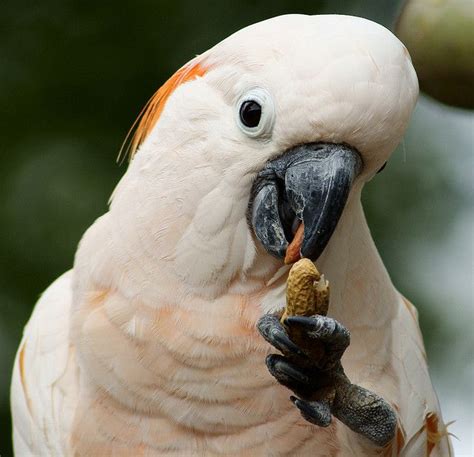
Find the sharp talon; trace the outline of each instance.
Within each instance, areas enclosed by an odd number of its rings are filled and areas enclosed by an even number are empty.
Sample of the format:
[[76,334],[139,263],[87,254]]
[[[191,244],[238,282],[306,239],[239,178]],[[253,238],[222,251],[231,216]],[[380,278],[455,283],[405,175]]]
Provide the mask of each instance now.
[[278,343],[280,349],[285,349],[291,353],[298,354],[296,355],[303,357],[307,357],[303,352],[296,344],[292,342],[286,334],[281,331],[272,331],[273,340]]
[[294,368],[287,364],[280,368],[282,368],[287,375],[295,380],[305,384],[308,384],[310,381],[308,377]]
[[331,423],[331,414],[330,410],[329,405],[323,402],[307,402],[299,399],[295,397],[290,397],[290,399],[300,411],[303,417],[308,421],[314,424],[323,427],[328,427]]
[[290,316],[285,319],[285,324],[291,326],[295,325],[303,328],[309,331],[315,330],[314,329],[314,324],[315,324],[314,320],[307,317],[295,316]]
[[296,368],[282,356],[275,354],[269,354],[266,359],[266,363],[272,375],[277,378],[277,380],[287,386],[294,385],[295,382],[301,384],[305,385],[310,383],[310,379],[306,374],[302,372],[296,367]]
[[321,341],[330,344],[329,353],[334,353],[335,358],[340,358],[340,357],[350,343],[350,334],[347,329],[334,319],[324,316],[315,315],[310,317],[296,316],[291,316],[285,319],[285,325],[293,329],[305,332],[307,337],[320,340]]

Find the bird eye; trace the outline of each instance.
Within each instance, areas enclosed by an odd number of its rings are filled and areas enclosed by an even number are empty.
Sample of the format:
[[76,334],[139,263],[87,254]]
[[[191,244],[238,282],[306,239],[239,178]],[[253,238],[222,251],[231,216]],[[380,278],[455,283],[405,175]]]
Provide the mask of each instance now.
[[252,137],[269,138],[274,124],[275,112],[273,101],[271,96],[265,89],[259,88],[253,88],[247,92],[238,100],[236,112],[237,123],[241,130],[248,136]]
[[262,110],[260,104],[253,100],[248,100],[243,102],[240,108],[240,118],[243,124],[248,127],[252,128],[257,127],[259,123],[261,118]]

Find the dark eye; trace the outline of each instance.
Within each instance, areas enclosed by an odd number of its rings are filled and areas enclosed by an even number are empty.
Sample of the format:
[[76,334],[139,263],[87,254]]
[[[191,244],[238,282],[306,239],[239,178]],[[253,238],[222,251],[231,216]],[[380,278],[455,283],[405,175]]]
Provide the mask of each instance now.
[[258,87],[253,87],[239,97],[235,106],[234,114],[237,126],[248,137],[262,140],[266,140],[270,138],[272,133],[276,113],[274,103],[271,95],[266,89]]
[[242,103],[239,113],[241,121],[246,127],[252,128],[257,127],[260,121],[262,113],[262,108],[260,104],[255,101],[251,100],[247,100]]
[[377,174],[383,171],[387,164],[387,162],[385,162],[382,166],[377,172]]

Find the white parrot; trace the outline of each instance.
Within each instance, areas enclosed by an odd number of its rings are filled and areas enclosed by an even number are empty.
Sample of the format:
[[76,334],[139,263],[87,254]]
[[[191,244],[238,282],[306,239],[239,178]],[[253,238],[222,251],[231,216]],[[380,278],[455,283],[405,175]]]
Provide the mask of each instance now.
[[[407,50],[389,30],[366,19],[334,15],[315,16],[286,15],[258,23],[239,31],[184,66],[153,96],[139,119],[130,147],[133,160],[113,194],[109,210],[90,227],[80,242],[73,269],[56,280],[41,297],[24,332],[15,363],[11,391],[16,456],[363,456],[448,457],[452,451],[429,375],[415,308],[395,290],[372,241],[360,201],[362,187],[386,163],[405,131],[418,94],[418,82]],[[290,338],[276,316],[283,307],[288,268],[281,259],[301,222],[305,228],[299,255],[313,259],[332,284],[328,317],[288,318],[287,325],[299,327],[309,341],[324,341],[327,350],[324,364],[315,365]],[[317,399],[321,388],[335,388],[335,396],[326,402]]]

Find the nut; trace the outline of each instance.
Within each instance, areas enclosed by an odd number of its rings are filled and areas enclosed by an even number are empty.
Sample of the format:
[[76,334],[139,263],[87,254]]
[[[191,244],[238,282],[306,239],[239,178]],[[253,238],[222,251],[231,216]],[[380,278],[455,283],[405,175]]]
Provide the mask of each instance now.
[[[329,283],[325,280],[324,275],[320,275],[316,267],[312,261],[306,258],[303,258],[296,262],[290,270],[287,282],[286,307],[281,318],[281,323],[285,326],[285,319],[290,316],[311,316],[317,314],[325,316],[328,312],[329,300]],[[305,347],[309,341],[290,328],[288,328],[289,334],[291,338],[314,356],[321,356],[322,347]]]
[[328,310],[329,300],[329,283],[325,280],[324,275],[320,275],[316,267],[312,261],[304,257],[294,264],[290,270],[287,282],[286,307],[282,317],[282,323],[287,316],[309,316],[317,314],[326,315]]

